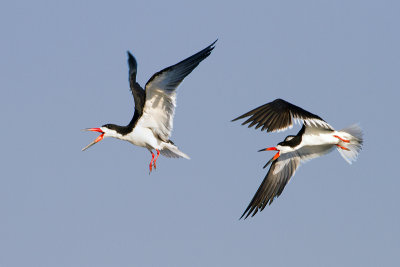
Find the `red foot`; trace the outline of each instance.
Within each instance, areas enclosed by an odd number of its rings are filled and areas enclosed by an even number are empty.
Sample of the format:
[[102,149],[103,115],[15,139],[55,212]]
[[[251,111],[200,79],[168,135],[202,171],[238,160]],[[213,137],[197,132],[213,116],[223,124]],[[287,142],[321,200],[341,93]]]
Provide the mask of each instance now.
[[154,154],[155,153],[151,152],[152,155],[152,159],[149,165],[149,175],[151,173],[152,169],[153,162],[154,158]]
[[340,145],[335,145],[338,147],[344,150],[350,151],[351,150],[347,148]]
[[350,141],[351,140],[347,140],[340,137],[336,135],[333,136],[339,139],[344,142],[349,143]]
[[155,170],[156,168],[156,162],[160,154],[160,151],[156,149],[157,153],[157,155],[154,160],[154,164],[153,162],[154,165]]

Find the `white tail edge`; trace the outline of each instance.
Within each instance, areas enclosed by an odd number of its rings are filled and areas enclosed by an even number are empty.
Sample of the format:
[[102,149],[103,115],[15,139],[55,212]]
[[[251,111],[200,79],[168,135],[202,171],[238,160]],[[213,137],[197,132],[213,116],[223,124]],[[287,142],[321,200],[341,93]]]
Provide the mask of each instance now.
[[344,150],[338,147],[338,151],[345,160],[350,164],[356,160],[360,151],[361,151],[363,143],[363,134],[361,129],[359,125],[355,124],[350,126],[339,131],[340,136],[350,141],[351,142],[347,143],[342,141],[338,144],[340,145],[349,149],[350,150]]
[[164,147],[160,152],[163,156],[173,158],[178,158],[182,157],[183,158],[190,159],[190,157],[181,151],[174,145],[170,143],[165,143],[165,145]]

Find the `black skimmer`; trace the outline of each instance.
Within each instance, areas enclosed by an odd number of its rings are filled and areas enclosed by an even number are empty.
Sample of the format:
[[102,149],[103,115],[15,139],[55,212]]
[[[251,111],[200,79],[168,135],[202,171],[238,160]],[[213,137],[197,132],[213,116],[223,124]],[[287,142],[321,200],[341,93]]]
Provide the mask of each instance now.
[[[146,148],[150,151],[152,158],[149,167],[151,173],[152,167],[156,168],[156,161],[160,154],[169,157],[177,158],[181,157],[189,159],[187,155],[179,150],[177,146],[170,140],[171,133],[173,126],[173,120],[176,103],[176,89],[188,74],[190,74],[199,64],[202,61],[209,56],[215,45],[216,41],[201,51],[174,65],[166,68],[154,74],[146,84],[144,90],[136,81],[137,67],[137,63],[135,59],[129,51],[127,52],[128,56],[129,74],[130,87],[135,103],[135,111],[132,119],[127,126],[121,126],[113,124],[106,124],[99,128],[89,128],[84,130],[98,132],[102,134],[87,146],[82,149],[83,151],[100,141],[106,137],[112,137],[127,141],[135,145]],[[155,157],[153,149],[158,153]]]
[[289,135],[281,142],[274,147],[268,147],[259,151],[267,151],[272,150],[278,152],[265,164],[264,168],[272,163],[268,172],[250,203],[242,215],[246,218],[250,215],[253,216],[259,211],[263,210],[267,204],[271,204],[275,197],[279,196],[301,163],[308,160],[321,156],[331,151],[336,147],[344,159],[350,164],[355,161],[363,143],[362,132],[358,125],[353,125],[347,128],[337,131],[320,117],[309,112],[282,99],[276,99],[276,100],[256,108],[233,120],[234,121],[250,116],[242,125],[249,123],[249,128],[255,125],[255,129],[262,127],[260,131],[267,130],[267,132],[282,131],[293,126],[293,120],[297,122],[301,121],[303,125],[297,135]]

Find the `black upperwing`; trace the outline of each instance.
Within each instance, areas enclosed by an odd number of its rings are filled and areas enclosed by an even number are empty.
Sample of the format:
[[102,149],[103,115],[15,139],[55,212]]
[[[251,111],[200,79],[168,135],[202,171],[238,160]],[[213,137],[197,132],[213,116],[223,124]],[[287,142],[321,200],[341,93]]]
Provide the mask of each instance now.
[[320,117],[305,110],[284,100],[280,99],[277,99],[273,101],[256,108],[232,120],[234,121],[250,116],[246,121],[241,124],[244,125],[250,122],[249,128],[256,124],[255,129],[257,129],[262,126],[262,131],[267,129],[267,132],[272,132],[277,131],[284,130],[293,126],[293,119],[297,120],[301,120],[305,125],[310,126],[322,127],[323,128],[332,129],[332,127]]
[[135,113],[138,112],[138,116],[141,116],[143,112],[143,108],[145,103],[145,92],[143,88],[136,82],[137,68],[137,62],[133,55],[128,51],[127,50],[128,60],[129,72],[129,76],[130,88],[134,99],[135,105]]
[[172,91],[176,89],[186,76],[192,72],[200,63],[202,61],[210,55],[215,46],[214,46],[217,40],[212,43],[212,44],[195,54],[185,59],[174,65],[168,67],[154,74],[148,81],[145,86],[146,91],[148,90],[159,89],[167,91]]
[[163,107],[170,111],[163,115],[169,115],[164,118],[166,121],[160,120],[162,116],[158,119],[158,123],[162,125],[164,124],[169,126],[166,132],[170,132],[172,125],[171,121],[173,116],[175,106],[168,93],[174,91],[188,74],[189,74],[199,65],[201,61],[208,57],[213,49],[216,41],[209,46],[197,53],[176,64],[166,68],[154,74],[145,85],[145,90],[136,82],[137,68],[137,63],[135,59],[129,51],[128,52],[129,78],[131,91],[135,102],[135,113],[130,123],[126,126],[127,130],[132,130],[135,126],[137,122],[141,117],[146,108],[146,114],[151,117],[154,113],[155,108],[157,114],[161,111],[157,110],[157,105],[146,105],[147,99],[151,104],[152,98],[156,97],[159,102],[161,96],[167,104],[170,104]]

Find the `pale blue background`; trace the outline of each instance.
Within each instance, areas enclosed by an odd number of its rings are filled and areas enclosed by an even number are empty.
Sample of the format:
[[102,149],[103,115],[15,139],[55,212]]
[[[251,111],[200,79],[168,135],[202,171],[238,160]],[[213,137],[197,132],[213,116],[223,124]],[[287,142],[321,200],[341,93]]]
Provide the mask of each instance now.
[[[3,1],[0,5],[0,106],[1,128],[0,229],[0,267],[25,266],[399,266],[400,234],[398,155],[399,137],[400,3],[394,1],[240,1],[145,1]],[[261,168],[273,153],[256,153],[258,149],[274,145],[289,134],[297,133],[298,127],[284,133],[268,134],[231,123],[231,119],[278,97],[283,98],[319,115],[338,130],[358,121],[365,132],[365,146],[357,162],[350,166],[336,152],[302,165],[279,199],[255,217],[244,221],[238,220],[267,172]],[[80,149],[96,138],[97,134],[81,132],[81,128],[101,126],[106,123],[127,124],[133,114],[133,100],[129,91],[126,50],[131,50],[139,62],[138,79],[143,86],[152,74],[189,56],[219,38],[215,50],[185,81],[179,89],[172,140],[191,157],[191,161],[159,158],[157,171],[148,176],[149,152],[119,140],[107,139],[83,153]]]

